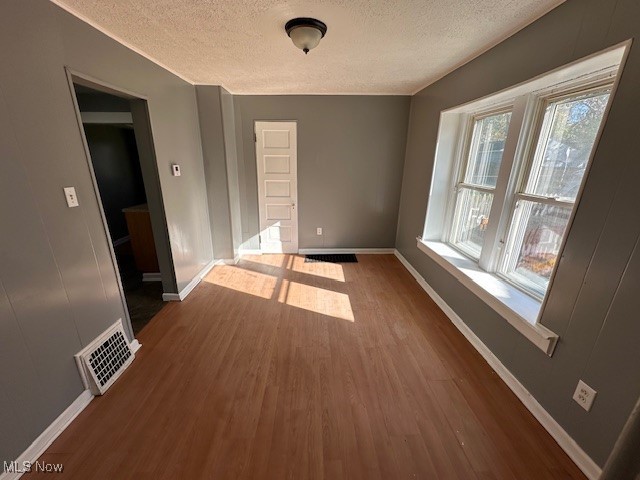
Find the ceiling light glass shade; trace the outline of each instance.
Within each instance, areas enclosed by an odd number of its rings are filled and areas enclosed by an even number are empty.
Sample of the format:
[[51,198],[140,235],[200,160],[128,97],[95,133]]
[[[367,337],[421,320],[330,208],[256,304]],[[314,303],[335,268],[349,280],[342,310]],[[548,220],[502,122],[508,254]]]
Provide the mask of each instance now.
[[287,22],[285,29],[287,33],[292,40],[295,46],[303,50],[305,54],[317,46],[326,33],[327,29],[326,25],[322,22],[318,20],[310,18],[296,18]]
[[313,27],[300,26],[292,30],[289,35],[295,46],[302,50],[306,53],[317,46],[322,38],[322,32]]

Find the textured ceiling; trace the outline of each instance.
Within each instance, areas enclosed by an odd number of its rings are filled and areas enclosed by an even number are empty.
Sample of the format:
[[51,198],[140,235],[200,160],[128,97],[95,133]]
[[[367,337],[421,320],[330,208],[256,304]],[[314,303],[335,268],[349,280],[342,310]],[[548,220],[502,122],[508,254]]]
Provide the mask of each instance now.
[[[359,94],[411,94],[476,56],[563,2],[559,0],[323,0],[310,1],[289,0],[54,0],[54,2],[193,83],[222,85],[235,94],[308,94],[312,93]],[[285,21],[298,16],[311,16],[324,21],[328,27],[327,35],[308,56],[296,49],[284,31]]]

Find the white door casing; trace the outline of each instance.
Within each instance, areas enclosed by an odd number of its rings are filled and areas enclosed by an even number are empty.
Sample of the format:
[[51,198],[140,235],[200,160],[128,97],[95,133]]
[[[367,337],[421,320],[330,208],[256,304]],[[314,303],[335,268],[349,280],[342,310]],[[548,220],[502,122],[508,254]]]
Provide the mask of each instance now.
[[267,121],[256,121],[255,125],[260,237],[260,250],[264,253],[298,253],[297,159],[297,122]]

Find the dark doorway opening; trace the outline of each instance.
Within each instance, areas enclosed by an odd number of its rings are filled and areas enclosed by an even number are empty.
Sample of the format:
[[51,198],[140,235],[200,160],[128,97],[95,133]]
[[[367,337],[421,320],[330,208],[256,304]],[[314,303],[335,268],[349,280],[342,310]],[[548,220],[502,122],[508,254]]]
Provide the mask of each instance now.
[[108,233],[115,257],[133,332],[136,336],[163,307],[163,283],[152,224],[150,205],[141,164],[132,111],[131,100],[82,85],[74,84],[75,91],[92,167]]

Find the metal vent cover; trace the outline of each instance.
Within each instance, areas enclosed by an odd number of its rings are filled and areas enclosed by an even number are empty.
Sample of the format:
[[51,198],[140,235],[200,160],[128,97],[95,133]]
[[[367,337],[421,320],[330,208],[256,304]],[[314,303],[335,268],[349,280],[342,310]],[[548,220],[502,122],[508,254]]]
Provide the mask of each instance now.
[[121,319],[75,356],[86,388],[96,395],[102,395],[117,379],[133,360],[135,356],[124,332]]

